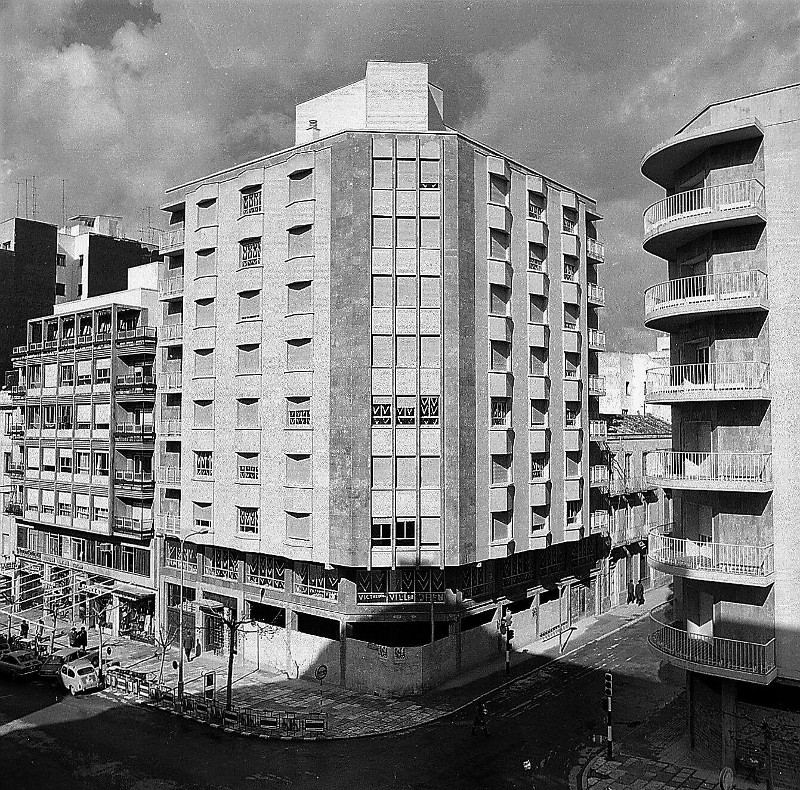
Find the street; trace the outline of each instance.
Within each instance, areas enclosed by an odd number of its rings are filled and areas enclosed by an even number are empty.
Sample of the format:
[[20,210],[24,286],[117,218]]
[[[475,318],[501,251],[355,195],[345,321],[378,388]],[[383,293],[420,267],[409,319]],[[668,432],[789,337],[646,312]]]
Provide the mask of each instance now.
[[[661,670],[657,657],[647,647],[646,634],[650,627],[645,619],[534,673],[488,698],[491,737],[470,734],[473,708],[411,732],[389,736],[304,743],[247,739],[222,733],[175,716],[113,701],[102,693],[74,699],[47,685],[0,680],[0,761],[5,787],[117,790],[151,790],[187,788],[238,788],[271,787],[390,788],[428,790],[435,788],[534,788],[544,790],[569,787],[569,772],[594,749],[592,736],[606,731],[601,703],[604,671],[613,671],[616,732],[621,735],[678,694],[682,678],[673,670]],[[526,759],[532,764],[528,772],[522,767]]]

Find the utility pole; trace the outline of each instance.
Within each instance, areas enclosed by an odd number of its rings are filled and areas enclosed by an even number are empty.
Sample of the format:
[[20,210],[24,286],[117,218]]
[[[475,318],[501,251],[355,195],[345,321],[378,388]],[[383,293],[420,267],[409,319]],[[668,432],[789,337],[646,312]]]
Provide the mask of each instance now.
[[613,676],[611,672],[606,672],[604,679],[604,693],[605,691],[604,703],[606,710],[607,738],[607,750],[606,759],[610,762],[613,758],[613,734],[612,711],[613,681]]

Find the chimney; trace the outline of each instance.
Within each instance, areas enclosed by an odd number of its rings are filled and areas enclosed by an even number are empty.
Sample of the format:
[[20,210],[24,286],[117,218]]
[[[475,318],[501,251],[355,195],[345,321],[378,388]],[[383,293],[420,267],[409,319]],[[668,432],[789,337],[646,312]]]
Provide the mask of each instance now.
[[320,131],[317,124],[318,123],[316,119],[309,119],[309,125],[307,130],[310,134],[312,140],[318,140],[320,135]]

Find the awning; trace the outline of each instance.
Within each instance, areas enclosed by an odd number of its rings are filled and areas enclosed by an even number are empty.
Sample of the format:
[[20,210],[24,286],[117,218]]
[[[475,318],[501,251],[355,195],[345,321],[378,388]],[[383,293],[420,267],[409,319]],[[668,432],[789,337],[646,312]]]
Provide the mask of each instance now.
[[138,587],[137,586],[118,583],[109,591],[118,596],[130,600],[138,600],[155,596],[155,591],[151,589]]

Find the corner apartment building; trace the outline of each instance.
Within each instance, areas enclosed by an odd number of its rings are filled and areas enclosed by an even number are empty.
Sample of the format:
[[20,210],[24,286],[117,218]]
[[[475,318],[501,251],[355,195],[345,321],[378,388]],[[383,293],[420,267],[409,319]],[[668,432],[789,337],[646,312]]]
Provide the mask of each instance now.
[[498,653],[498,618],[510,609],[518,639],[553,638],[574,619],[595,612],[599,536],[590,533],[590,512],[602,510],[602,453],[588,431],[602,388],[597,361],[606,341],[598,318],[605,296],[597,275],[605,253],[597,237],[598,212],[594,200],[444,125],[442,91],[429,82],[426,63],[368,63],[365,79],[297,106],[296,146],[170,189],[160,282],[157,529],[163,536],[163,618],[177,639],[181,562],[185,570],[185,624],[207,649],[222,650],[225,636],[218,621],[190,602],[211,598],[238,616],[271,625],[269,640],[259,628],[243,637],[240,653],[305,675],[324,659],[332,682],[389,693],[416,692]]
[[130,268],[128,290],[56,305],[53,315],[27,322],[27,345],[15,349],[14,362],[21,383],[12,391],[24,420],[15,430],[11,472],[17,481],[13,512],[17,521],[15,597],[22,607],[39,608],[94,625],[100,616],[111,622],[114,633],[152,637],[155,588],[155,564],[152,554],[154,478],[153,474],[156,330],[154,325],[157,306],[157,263]]
[[649,639],[666,660],[686,668],[691,732],[695,746],[731,764],[747,756],[773,765],[775,786],[797,787],[800,782],[799,752],[784,737],[800,724],[800,584],[800,556],[796,532],[800,412],[796,391],[799,367],[796,338],[800,327],[798,207],[800,164],[800,84],[712,104],[643,158],[642,173],[665,190],[667,195],[644,212],[644,250],[668,262],[669,279],[645,292],[645,325],[671,333],[671,367],[648,373],[648,401],[672,405],[673,450],[648,453],[647,477],[674,492],[674,527],[650,538],[650,565],[675,576],[675,622],[660,626]]
[[2,496],[2,508],[0,512],[0,607],[11,601],[14,569],[14,556],[16,531],[14,518],[15,512],[16,494],[11,480],[12,458],[12,436],[19,428],[19,409],[12,401],[10,389],[4,387],[0,392],[0,492]]

